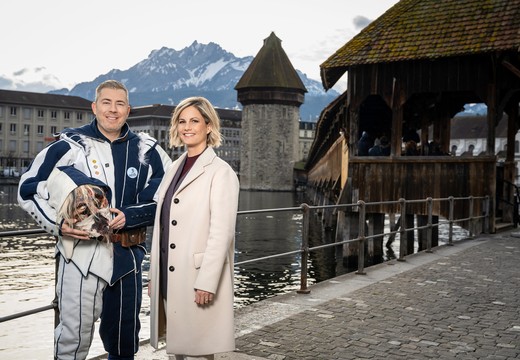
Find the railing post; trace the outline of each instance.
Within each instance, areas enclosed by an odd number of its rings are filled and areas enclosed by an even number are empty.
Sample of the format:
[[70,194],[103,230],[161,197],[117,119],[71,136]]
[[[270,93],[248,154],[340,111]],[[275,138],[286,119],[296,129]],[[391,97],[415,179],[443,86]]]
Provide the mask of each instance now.
[[359,238],[358,259],[358,270],[355,274],[365,275],[364,269],[365,255],[365,227],[366,225],[365,220],[366,216],[365,211],[365,201],[360,200],[356,203],[358,204],[359,218],[359,235],[358,240]]
[[399,257],[396,259],[399,261],[405,261],[406,249],[406,241],[407,243],[406,234],[406,201],[404,198],[400,198],[399,200],[401,216],[400,214],[400,238],[399,253]]
[[449,246],[453,246],[453,227],[454,207],[454,198],[455,197],[451,196],[449,198],[449,219],[448,217],[449,223],[449,231],[448,244]]
[[304,203],[300,205],[303,213],[303,222],[301,251],[301,263],[300,288],[296,293],[303,294],[308,294],[311,292],[307,288],[307,275],[308,269],[307,262],[308,264],[309,246],[309,241],[308,237],[309,231],[309,222],[310,224],[309,216],[310,208],[308,204]]
[[473,196],[469,196],[469,237],[472,238],[474,237],[474,220],[473,216],[474,208],[474,200]]
[[428,214],[427,235],[427,247],[426,252],[430,253],[433,251],[431,250],[432,244],[432,230],[433,214],[432,216],[433,210],[433,200],[430,196],[427,199]]

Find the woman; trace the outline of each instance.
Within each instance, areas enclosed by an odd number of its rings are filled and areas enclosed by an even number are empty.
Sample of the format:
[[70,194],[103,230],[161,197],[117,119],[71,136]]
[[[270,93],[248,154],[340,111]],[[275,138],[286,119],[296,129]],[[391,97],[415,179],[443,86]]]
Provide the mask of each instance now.
[[220,123],[218,115],[209,101],[201,97],[194,97],[183,100],[176,108],[171,119],[170,146],[186,146],[187,150],[169,169],[162,180],[157,197],[158,204],[152,243],[150,273],[151,319],[151,345],[157,348],[159,338],[166,332],[166,350],[171,359],[214,359],[214,353],[234,351],[235,347],[234,335],[233,294],[234,240],[239,188],[237,176],[230,166],[216,155],[213,149],[221,144]]

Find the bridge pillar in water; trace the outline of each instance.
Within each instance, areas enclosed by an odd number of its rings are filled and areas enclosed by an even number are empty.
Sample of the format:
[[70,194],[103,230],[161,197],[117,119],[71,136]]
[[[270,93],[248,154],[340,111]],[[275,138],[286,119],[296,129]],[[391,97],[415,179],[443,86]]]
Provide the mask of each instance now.
[[[427,249],[427,239],[428,229],[418,229],[418,252],[422,251]],[[438,246],[439,232],[438,226],[432,226],[432,241],[431,246],[432,248]],[[422,227],[428,224],[428,215],[417,215],[417,227]],[[432,225],[438,224],[439,220],[439,216],[432,216]]]
[[[359,212],[354,212],[338,211],[335,242],[340,242],[345,240],[358,238],[360,233],[359,228]],[[337,265],[341,264],[349,271],[358,270],[359,252],[360,241],[351,241],[338,248],[336,252]],[[365,240],[365,258],[364,267],[383,262],[383,235],[374,238]],[[380,214],[372,213],[367,215],[368,220],[364,223],[365,229],[365,236],[380,234],[384,233],[384,220],[385,214]]]

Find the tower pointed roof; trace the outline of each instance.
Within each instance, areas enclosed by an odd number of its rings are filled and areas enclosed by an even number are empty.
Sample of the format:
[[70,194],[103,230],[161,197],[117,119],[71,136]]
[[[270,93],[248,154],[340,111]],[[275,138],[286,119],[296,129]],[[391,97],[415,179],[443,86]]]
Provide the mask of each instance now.
[[268,38],[264,39],[264,44],[249,66],[235,87],[236,90],[248,88],[283,88],[307,92],[304,85],[281,45],[281,40],[272,32]]

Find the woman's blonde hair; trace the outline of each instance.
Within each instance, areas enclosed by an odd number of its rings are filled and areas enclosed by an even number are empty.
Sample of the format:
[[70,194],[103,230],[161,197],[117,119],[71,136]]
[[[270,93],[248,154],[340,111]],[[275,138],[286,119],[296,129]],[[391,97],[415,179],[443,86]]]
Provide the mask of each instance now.
[[220,146],[222,141],[222,136],[220,132],[220,119],[216,111],[210,102],[205,97],[190,97],[181,101],[176,107],[171,118],[169,136],[169,147],[175,147],[182,146],[183,142],[181,140],[177,129],[181,112],[185,109],[191,106],[196,107],[204,119],[206,124],[210,126],[210,132],[207,137],[207,145],[215,148]]

